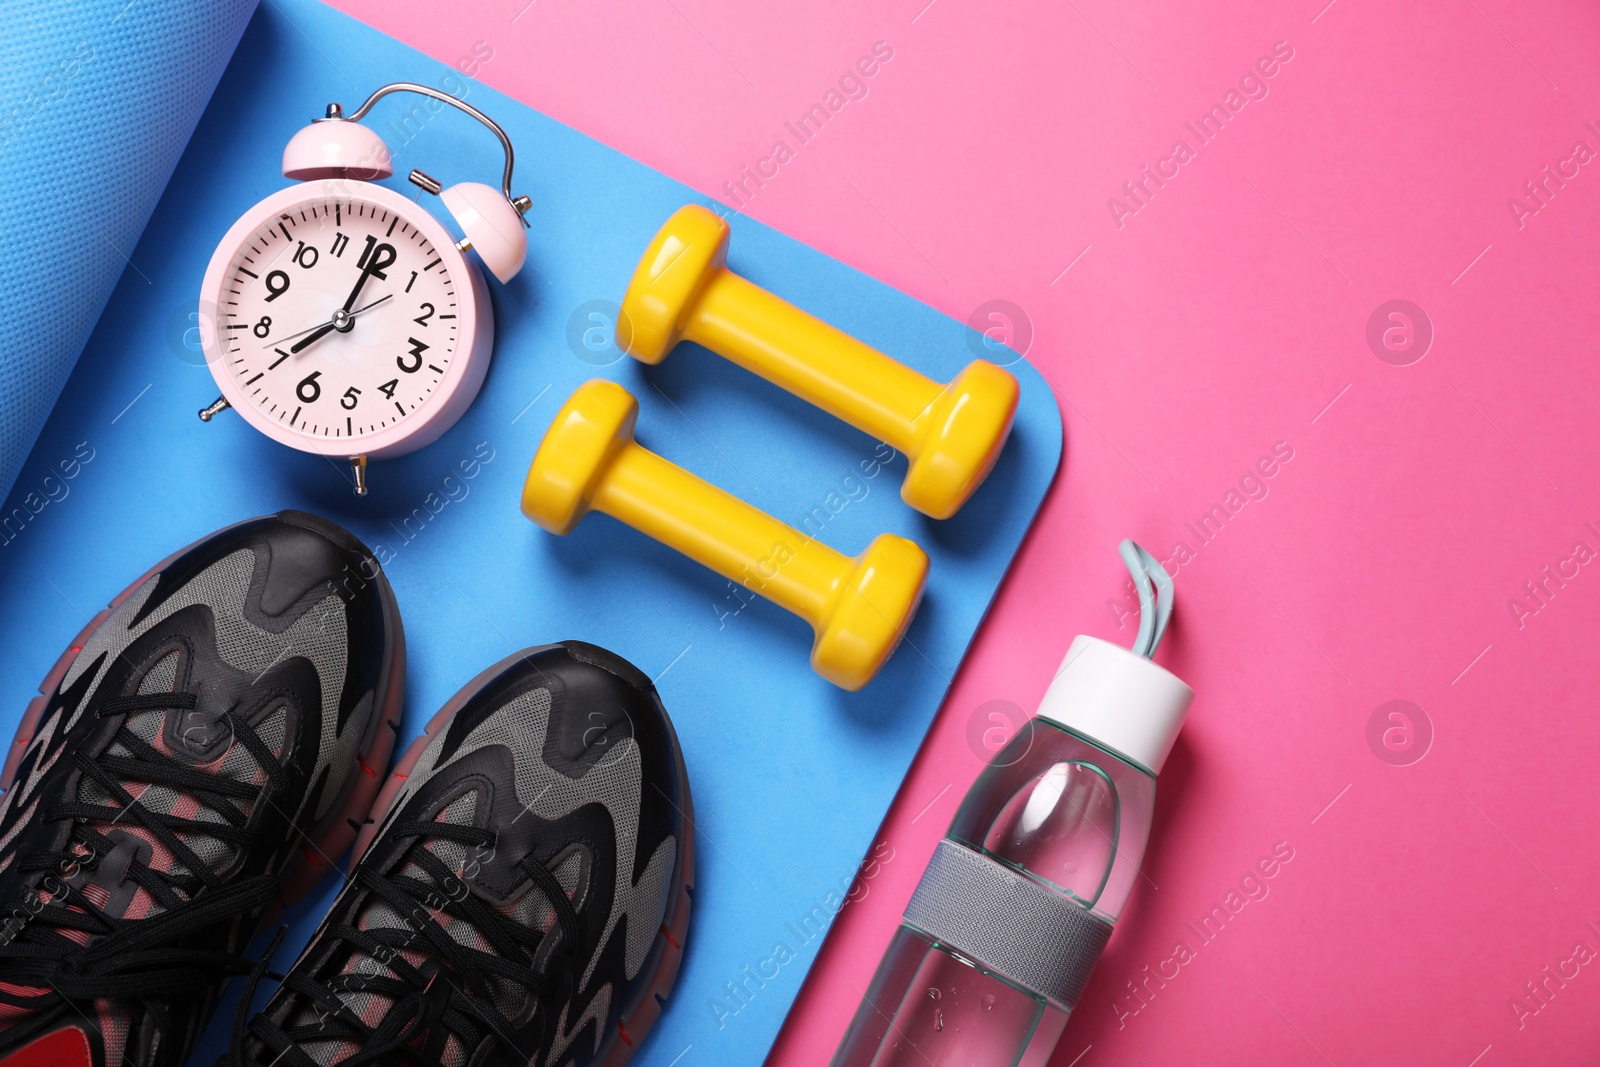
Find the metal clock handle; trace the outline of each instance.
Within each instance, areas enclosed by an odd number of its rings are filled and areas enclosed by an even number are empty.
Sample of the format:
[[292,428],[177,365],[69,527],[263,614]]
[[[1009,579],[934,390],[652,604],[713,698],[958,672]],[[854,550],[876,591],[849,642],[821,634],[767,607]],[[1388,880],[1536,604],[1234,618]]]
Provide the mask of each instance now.
[[515,210],[524,227],[530,226],[524,215],[531,206],[531,200],[525,195],[513,195],[511,188],[514,165],[514,150],[510,139],[502,127],[482,111],[444,92],[422,84],[407,82],[394,82],[378,88],[347,118],[338,104],[329,104],[327,118],[345,118],[349,121],[361,121],[379,100],[394,92],[412,92],[434,99],[458,109],[485,125],[498,139],[505,153],[505,162],[500,191]]

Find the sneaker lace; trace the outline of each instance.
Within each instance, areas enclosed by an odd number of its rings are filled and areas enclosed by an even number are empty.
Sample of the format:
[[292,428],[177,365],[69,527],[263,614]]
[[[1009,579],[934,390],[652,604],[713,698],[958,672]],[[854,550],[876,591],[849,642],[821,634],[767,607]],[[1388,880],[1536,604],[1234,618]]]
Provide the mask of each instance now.
[[[473,894],[459,876],[426,847],[411,847],[407,859],[427,877],[404,873],[385,875],[365,865],[357,866],[355,884],[408,920],[397,926],[360,929],[348,922],[332,922],[320,935],[330,966],[364,957],[382,965],[376,968],[351,967],[323,981],[295,969],[281,979],[294,998],[281,1026],[262,1013],[250,1020],[248,1029],[267,1049],[266,1060],[287,1067],[327,1067],[303,1050],[307,1043],[336,1042],[356,1049],[336,1067],[364,1067],[371,1064],[404,1064],[410,1067],[449,1067],[444,1057],[453,1037],[469,1054],[489,1037],[522,1060],[527,1060],[496,1001],[496,982],[514,982],[541,1004],[559,993],[558,981],[532,966],[545,932],[513,920]],[[563,935],[562,951],[575,956],[580,952],[583,932],[579,915],[554,872],[530,857],[518,865],[549,903]],[[419,846],[430,839],[493,849],[496,833],[484,828],[422,821],[394,824],[385,836],[413,839]],[[241,1067],[246,1063],[244,1023],[254,986],[266,972],[256,972],[237,1009],[232,1052],[218,1067]],[[392,1002],[377,1021],[369,1024],[349,1007],[345,994],[373,993]],[[441,920],[469,923],[492,951],[460,943]],[[317,1015],[315,1021],[293,1023],[309,1012]]]
[[[93,781],[119,806],[74,800],[43,810],[44,821],[70,821],[73,827],[62,850],[25,853],[17,859],[22,872],[47,872],[16,914],[22,923],[0,947],[0,1002],[20,1016],[0,1037],[0,1047],[16,1047],[72,1015],[93,1020],[96,1000],[122,998],[139,1001],[164,1040],[174,1025],[166,999],[250,970],[247,959],[226,948],[194,947],[207,941],[228,945],[229,939],[221,928],[209,939],[198,936],[264,908],[276,895],[277,881],[269,872],[242,879],[222,877],[187,844],[203,837],[247,851],[263,843],[263,831],[248,827],[248,817],[237,804],[260,799],[263,787],[188,767],[163,754],[128,729],[126,719],[98,758],[75,752],[69,756],[86,781]],[[142,888],[160,910],[134,920],[106,913],[103,896],[86,893],[89,884],[73,885],[78,870],[94,870],[117,845],[118,826],[137,827],[167,850],[174,862],[169,870],[155,869],[135,851],[122,878]],[[115,697],[101,702],[96,717],[197,707],[194,693],[166,692]],[[286,786],[286,775],[273,753],[249,725],[230,708],[225,714],[235,737],[254,756],[274,792]],[[139,803],[144,791],[159,785],[184,793],[221,821],[205,821],[150,810]],[[182,1042],[161,1040],[168,1048]],[[143,783],[137,795],[128,788]]]

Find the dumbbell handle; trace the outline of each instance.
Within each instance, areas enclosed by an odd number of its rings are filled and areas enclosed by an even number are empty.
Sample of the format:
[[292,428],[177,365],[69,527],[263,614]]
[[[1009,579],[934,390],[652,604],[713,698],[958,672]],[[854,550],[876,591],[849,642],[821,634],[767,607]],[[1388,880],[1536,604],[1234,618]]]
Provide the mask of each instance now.
[[745,586],[815,625],[824,618],[832,591],[849,576],[853,562],[839,552],[803,534],[634,442],[622,446],[595,492],[591,506],[664,543],[736,583]]
[[633,436],[639,405],[621,385],[596,379],[578,388],[556,415],[532,461],[522,494],[522,513],[547,530],[560,535],[570,533],[589,510],[600,510],[805,619],[815,632],[810,662],[819,675],[852,692],[869,682],[897,646],[920,602],[928,570],[928,556],[916,543],[890,533],[879,534],[857,557],[849,558],[638,445]]
[[941,392],[943,386],[725,268],[708,281],[683,328],[684,337],[718,353],[903,452],[913,450],[916,421]]

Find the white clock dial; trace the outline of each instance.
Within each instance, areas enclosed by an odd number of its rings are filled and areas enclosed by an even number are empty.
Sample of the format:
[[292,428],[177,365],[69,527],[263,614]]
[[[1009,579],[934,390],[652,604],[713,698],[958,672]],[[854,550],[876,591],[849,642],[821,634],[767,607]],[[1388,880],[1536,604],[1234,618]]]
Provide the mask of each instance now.
[[357,197],[314,198],[272,218],[245,239],[224,274],[219,303],[223,359],[240,392],[261,414],[283,428],[314,439],[356,441],[392,427],[420,409],[441,383],[456,353],[458,330],[457,281],[450,275],[449,260],[417,226],[393,210]]

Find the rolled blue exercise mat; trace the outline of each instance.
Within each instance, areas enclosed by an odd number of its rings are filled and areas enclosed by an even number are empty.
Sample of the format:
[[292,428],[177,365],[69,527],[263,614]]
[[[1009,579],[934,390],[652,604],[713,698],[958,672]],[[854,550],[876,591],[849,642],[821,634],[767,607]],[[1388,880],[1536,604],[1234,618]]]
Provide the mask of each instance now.
[[129,258],[256,6],[256,0],[5,0],[0,5],[0,499],[8,494],[114,287],[125,272],[139,278],[139,264]]

